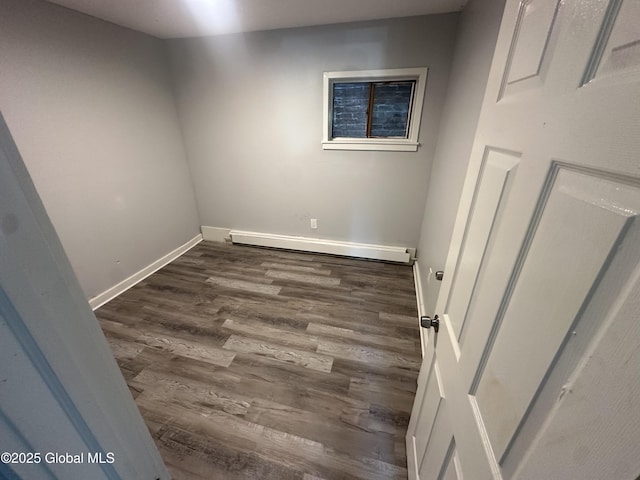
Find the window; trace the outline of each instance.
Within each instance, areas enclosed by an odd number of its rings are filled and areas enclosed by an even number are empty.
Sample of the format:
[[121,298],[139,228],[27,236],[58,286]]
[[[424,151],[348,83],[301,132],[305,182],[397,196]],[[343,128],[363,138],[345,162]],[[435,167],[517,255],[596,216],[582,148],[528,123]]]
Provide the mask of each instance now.
[[427,73],[427,68],[342,72],[325,72],[324,77],[324,133],[322,145],[324,149],[406,151],[416,151],[418,146],[418,134]]

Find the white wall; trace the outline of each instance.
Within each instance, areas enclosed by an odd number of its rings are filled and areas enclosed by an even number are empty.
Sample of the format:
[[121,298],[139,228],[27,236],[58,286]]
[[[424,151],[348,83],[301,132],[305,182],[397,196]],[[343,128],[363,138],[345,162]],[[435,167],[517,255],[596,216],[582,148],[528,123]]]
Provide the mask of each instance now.
[[417,255],[427,314],[433,315],[440,283],[433,279],[428,279],[428,270],[430,266],[435,271],[444,269],[460,197],[479,116],[504,6],[505,0],[470,0],[461,15],[458,36],[456,41],[452,67],[434,160],[429,181]]
[[0,0],[0,108],[87,296],[93,297],[151,263],[198,234],[199,223],[166,61],[163,43],[159,40],[49,3],[31,0]]
[[[178,104],[203,225],[371,243],[407,246],[417,245],[428,179],[449,72],[458,14],[443,15],[281,30],[206,38],[168,41]],[[322,151],[322,73],[327,71],[412,67],[429,66],[429,72],[418,153]],[[310,230],[309,218],[318,218],[318,231]]]

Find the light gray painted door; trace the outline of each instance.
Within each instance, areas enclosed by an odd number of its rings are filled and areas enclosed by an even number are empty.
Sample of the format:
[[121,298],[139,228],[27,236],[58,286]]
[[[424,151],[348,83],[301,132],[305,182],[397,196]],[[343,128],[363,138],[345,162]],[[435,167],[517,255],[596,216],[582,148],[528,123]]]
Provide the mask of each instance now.
[[0,478],[49,479],[107,479],[164,480],[170,477],[123,379],[104,336],[90,308],[3,120],[0,115],[0,454]]
[[640,228],[640,2],[634,0],[509,0],[506,6],[436,311],[442,319],[438,335],[430,331],[407,438],[410,479],[636,479],[640,474]]

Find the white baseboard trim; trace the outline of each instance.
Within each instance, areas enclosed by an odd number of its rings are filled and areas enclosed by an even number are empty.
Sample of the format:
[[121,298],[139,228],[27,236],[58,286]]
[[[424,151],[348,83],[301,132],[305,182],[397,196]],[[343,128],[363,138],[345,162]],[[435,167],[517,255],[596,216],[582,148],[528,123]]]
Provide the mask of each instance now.
[[[422,287],[422,283],[420,273],[418,262],[416,261],[413,265],[413,272],[418,314],[418,323],[421,316],[426,315],[425,301]],[[422,354],[422,358],[424,358],[425,350],[425,343],[426,341],[424,329],[420,327],[419,329],[420,333],[420,340]]]
[[203,238],[206,241],[224,242],[230,239],[230,235],[231,229],[207,226],[201,226],[201,230]]
[[162,257],[119,283],[89,300],[89,304],[93,311],[124,292],[169,263],[185,253],[203,240],[203,236],[200,234]]
[[231,230],[230,235],[234,243],[302,251],[317,253],[321,253],[388,261],[408,263],[411,259],[406,247],[399,247],[338,241],[304,237]]

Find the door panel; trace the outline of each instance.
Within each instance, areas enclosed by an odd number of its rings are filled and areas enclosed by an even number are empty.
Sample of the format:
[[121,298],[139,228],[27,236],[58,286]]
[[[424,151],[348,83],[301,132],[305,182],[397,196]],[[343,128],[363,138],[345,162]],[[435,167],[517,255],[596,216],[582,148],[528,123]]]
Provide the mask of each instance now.
[[[640,424],[640,405],[627,395],[637,389],[637,372],[632,374],[619,366],[609,365],[610,371],[601,373],[603,377],[591,385],[591,390],[578,406],[569,401],[577,395],[576,386],[583,375],[590,373],[584,366],[591,364],[600,354],[602,365],[591,365],[597,371],[611,359],[619,354],[618,350],[624,347],[637,350],[640,341],[633,329],[638,317],[637,310],[633,318],[620,312],[633,307],[629,299],[640,298],[638,290],[638,266],[640,262],[640,224],[636,214],[629,212],[629,217],[619,239],[588,298],[569,330],[545,379],[502,462],[505,475],[509,479],[528,449],[537,450],[536,438],[549,435],[541,425],[554,423],[557,417],[555,412],[559,407],[572,409],[572,413],[578,413],[606,390],[609,403],[599,403],[600,412],[595,416],[574,417],[585,424],[570,431],[579,431],[596,426],[603,434],[590,434],[592,444],[599,444],[601,455],[592,455],[583,459],[583,449],[577,449],[579,443],[566,443],[544,444],[558,454],[563,453],[568,468],[588,468],[592,475],[601,466],[607,466],[600,456],[609,455],[614,459],[622,454],[629,455],[629,447],[619,442],[625,438],[624,431]],[[617,343],[616,352],[597,353],[609,342]],[[626,478],[625,475],[609,475],[603,473],[593,478]],[[615,428],[622,433],[618,438],[611,428]],[[625,329],[624,334],[613,333],[620,329]],[[618,392],[623,385],[625,390],[622,396]],[[608,443],[613,438],[612,444],[602,445],[606,438]],[[632,340],[622,344],[621,338]],[[616,452],[608,453],[615,446]],[[639,187],[637,183],[633,188],[637,191]],[[617,418],[622,414],[626,419]]]
[[638,69],[640,65],[640,41],[637,25],[637,19],[640,15],[640,3],[635,1],[624,1],[617,0],[611,2],[601,30],[600,39],[601,43],[596,46],[593,65],[595,69],[595,74],[587,80],[613,74],[617,74]]
[[519,14],[519,24],[514,36],[514,49],[508,71],[507,84],[512,84],[538,75],[554,21],[559,1],[537,0],[529,0],[522,3]]
[[560,2],[559,0],[527,0],[522,2],[518,14],[516,28],[512,38],[509,55],[505,65],[503,85],[500,92],[500,97],[536,88],[542,84],[551,49],[551,39]]
[[472,212],[469,216],[466,231],[454,275],[453,285],[446,309],[457,338],[461,337],[470,301],[472,297],[476,282],[491,234],[492,229],[496,226],[500,206],[507,197],[508,187],[511,183],[519,162],[519,156],[510,152],[504,152],[493,149],[487,149],[481,172],[474,196]]
[[433,425],[438,415],[438,411],[440,406],[442,395],[441,389],[439,385],[439,373],[437,363],[434,363],[432,372],[428,381],[425,395],[418,416],[418,429],[421,434],[416,437],[415,444],[416,452],[419,452],[418,459],[419,464],[422,463],[431,432],[433,431]]
[[426,450],[432,434],[434,430],[434,424],[438,416],[443,394],[437,362],[431,362],[431,367],[427,374],[427,378],[425,384],[424,394],[420,393],[416,398],[420,397],[421,401],[415,403],[411,416],[411,424],[409,428],[417,434],[408,441],[407,448],[407,459],[408,465],[412,465],[408,470],[415,473],[421,470],[425,457]]
[[[619,293],[605,315],[596,317],[599,327],[578,368],[566,379],[543,427],[532,441],[527,458],[519,467],[513,477],[525,479],[556,478],[637,479],[639,474],[638,449],[637,439],[640,435],[640,389],[638,385],[638,366],[640,362],[640,323],[637,318],[640,307],[640,271],[636,257],[635,268],[627,282],[627,288]],[[640,241],[638,226],[634,224],[633,243],[635,252]],[[505,464],[505,472],[510,472],[511,466]],[[593,308],[599,308],[597,299]],[[615,275],[623,272],[616,269]],[[600,295],[600,300],[604,300],[605,295]],[[567,432],[572,432],[568,439]]]
[[459,470],[459,462],[456,451],[455,446],[455,442],[452,441],[452,443],[447,454],[447,459],[448,459],[445,463],[445,470],[441,476],[442,480],[462,480]]
[[640,123],[640,6],[632,0],[507,1],[445,270],[436,310],[441,320],[439,333],[428,331],[429,356],[424,359],[422,370],[429,372],[437,365],[439,382],[421,375],[407,440],[418,438],[429,428],[423,460],[409,469],[411,478],[448,478],[456,465],[455,476],[477,479],[526,478],[610,478],[635,480],[640,474],[640,379],[636,373],[640,358],[640,221],[640,138],[637,127]]
[[454,441],[451,434],[451,429],[448,427],[449,421],[446,402],[441,402],[436,414],[434,426],[430,436],[429,447],[426,451],[422,461],[419,467],[419,474],[421,479],[440,479],[446,468],[448,454]]
[[[628,225],[635,217],[640,206],[640,191],[636,188],[585,173],[559,168],[541,209],[542,213],[531,240],[526,239],[521,258],[516,262],[523,265],[511,283],[515,285],[509,298],[504,300],[504,318],[517,318],[518,322],[505,322],[499,331],[477,389],[477,399],[496,457],[501,457],[535,393],[572,326],[597,284],[599,275],[615,257],[616,251],[628,233]],[[542,335],[545,341],[537,342],[531,340]],[[518,356],[528,361],[513,362]],[[563,222],[566,228],[556,228]]]
[[[32,363],[9,327],[9,323],[0,310],[0,336],[3,340],[0,352],[0,377],[3,383],[12,384],[12,388],[0,392],[2,407],[0,411],[0,429],[2,441],[2,451],[17,452],[39,452],[43,458],[46,452],[52,451],[71,452],[84,452],[92,450],[82,439],[52,393],[49,386]],[[62,478],[87,478],[104,479],[109,478],[90,464],[49,463],[46,458],[32,459],[32,463],[11,463],[5,468],[11,468],[20,478],[39,479]],[[43,417],[64,419],[56,423],[55,430],[47,424]],[[4,294],[0,293],[0,301],[4,300]],[[6,311],[6,305],[0,309]]]

